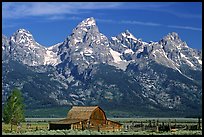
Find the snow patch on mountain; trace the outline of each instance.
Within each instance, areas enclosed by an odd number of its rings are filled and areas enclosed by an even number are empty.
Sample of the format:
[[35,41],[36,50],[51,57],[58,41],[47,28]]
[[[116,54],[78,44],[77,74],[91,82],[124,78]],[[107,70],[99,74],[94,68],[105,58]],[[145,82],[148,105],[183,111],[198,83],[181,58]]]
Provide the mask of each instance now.
[[180,53],[181,59],[182,57],[184,61],[185,60],[187,64],[191,66],[192,67],[194,67],[193,63],[192,63],[188,60],[188,56],[187,58],[184,54]]
[[133,49],[126,49],[124,52],[125,54],[130,53],[128,54],[133,54],[135,53],[131,50]]
[[84,51],[83,55],[84,54],[86,56],[91,56],[93,52],[93,49],[91,48],[85,48]]
[[54,51],[47,50],[45,55],[44,58],[44,65],[49,65],[49,64],[53,65],[57,65],[59,62],[57,57],[57,53],[52,52]]
[[111,37],[112,40],[119,40],[115,37]]
[[131,34],[127,29],[124,34],[123,32],[122,35],[127,38],[132,39],[136,41],[137,40],[133,34]]
[[95,26],[96,26],[96,23],[94,18],[93,17],[89,17],[91,18],[88,18],[84,20],[78,25],[77,24],[77,28],[80,28],[84,31],[88,31],[89,28],[90,30],[90,27]]
[[198,59],[200,58],[195,56],[196,60],[197,58],[198,63],[202,65],[202,60]]
[[118,63],[122,61],[121,57],[120,59],[121,53],[118,52],[113,50],[110,48],[110,52],[113,58],[115,63]]
[[36,46],[34,46],[35,40],[33,38],[32,34],[28,31],[24,29],[20,29],[18,30],[12,35],[10,39],[12,39],[10,40],[17,44],[21,45],[30,46],[32,48]]

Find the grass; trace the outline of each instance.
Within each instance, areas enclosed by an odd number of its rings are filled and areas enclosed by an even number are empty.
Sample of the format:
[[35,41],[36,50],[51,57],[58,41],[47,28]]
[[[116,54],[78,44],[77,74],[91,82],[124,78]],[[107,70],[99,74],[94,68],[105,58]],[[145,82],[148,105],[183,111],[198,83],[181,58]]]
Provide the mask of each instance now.
[[[10,129],[10,124],[6,124],[2,123],[2,134],[5,135],[202,135],[202,130],[184,130],[180,129],[172,132],[171,131],[167,132],[156,132],[148,130],[144,131],[140,130],[132,130],[117,132],[104,132],[106,131],[101,132],[85,130],[84,131],[78,130],[53,130],[49,131],[48,128],[48,122],[51,121],[57,120],[60,118],[26,118],[27,122],[28,122],[28,120],[31,125],[28,129],[27,127],[27,123],[25,122],[22,123],[22,128],[19,130],[14,124],[12,132]],[[123,124],[129,124],[133,122],[139,122],[143,120],[144,124],[148,124],[149,119],[150,120],[155,120],[159,119],[159,122],[168,122],[170,118],[108,118],[115,121],[118,121]],[[189,124],[189,125],[193,124],[197,124],[198,119],[184,118],[173,118],[171,119],[172,125],[175,119],[176,119],[178,125],[179,124]],[[201,121],[202,123],[202,118]]]
[[2,135],[202,135],[202,131],[201,130],[197,131],[190,131],[182,130],[174,132],[155,132],[147,131],[129,132],[101,132],[85,130],[84,131],[72,130],[49,130],[51,131],[45,130],[37,130],[37,131],[19,132],[14,132],[8,133],[2,132]]
[[28,123],[24,122],[23,121],[21,129],[19,130],[17,126],[18,125],[13,125],[13,128],[11,132],[11,126],[10,124],[6,124],[2,123],[2,132],[7,133],[13,132],[15,133],[22,132],[20,133],[25,132],[27,132],[39,130],[48,130],[48,123],[46,122],[30,122],[31,126],[28,128],[27,129],[27,124]]
[[[198,124],[198,118],[110,118],[111,120],[116,121],[120,123],[126,124],[129,123],[140,123],[142,122],[144,124],[149,124],[150,120],[152,125],[154,122],[154,124],[158,121],[159,124],[162,124],[164,122],[166,124],[171,123],[171,125],[191,125]],[[202,119],[200,119],[201,124],[202,126]]]

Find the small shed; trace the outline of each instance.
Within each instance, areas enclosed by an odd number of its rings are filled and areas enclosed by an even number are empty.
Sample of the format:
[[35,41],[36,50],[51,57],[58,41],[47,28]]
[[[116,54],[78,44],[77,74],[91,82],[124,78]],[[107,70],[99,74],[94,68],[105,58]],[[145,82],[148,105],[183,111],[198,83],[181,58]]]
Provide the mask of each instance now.
[[121,131],[123,125],[117,122],[113,121],[107,119],[104,111],[98,106],[73,106],[67,115],[67,118],[54,122],[50,122],[49,125],[49,130],[64,129],[78,129],[83,130],[87,129],[89,130],[106,131]]

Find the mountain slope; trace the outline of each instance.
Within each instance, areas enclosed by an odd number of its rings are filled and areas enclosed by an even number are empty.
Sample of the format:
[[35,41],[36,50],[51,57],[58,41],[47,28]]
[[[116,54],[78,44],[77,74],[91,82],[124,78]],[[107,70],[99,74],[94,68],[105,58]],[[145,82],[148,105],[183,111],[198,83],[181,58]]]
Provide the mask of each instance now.
[[3,67],[2,72],[2,96],[2,105],[13,87],[19,87],[23,92],[28,109],[53,107],[62,106],[81,105],[99,105],[116,117],[121,116],[130,116],[134,117],[139,116],[160,117],[173,116],[182,117],[202,114],[202,52],[198,50],[190,48],[187,44],[179,38],[178,34],[174,32],[170,33],[157,42],[144,42],[140,39],[138,39],[131,33],[127,30],[114,37],[108,38],[99,31],[95,19],[92,17],[84,20],[73,29],[72,33],[62,42],[49,47],[45,47],[36,42],[30,32],[24,29],[18,29],[9,39],[2,34],[2,63]]

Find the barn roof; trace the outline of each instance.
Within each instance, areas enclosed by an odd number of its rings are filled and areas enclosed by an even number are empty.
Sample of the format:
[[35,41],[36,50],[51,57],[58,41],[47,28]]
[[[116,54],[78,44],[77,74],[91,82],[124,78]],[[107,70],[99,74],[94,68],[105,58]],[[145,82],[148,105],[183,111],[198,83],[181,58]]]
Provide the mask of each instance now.
[[89,119],[93,111],[98,108],[100,109],[102,109],[98,107],[100,106],[73,106],[71,110],[68,112],[67,117],[69,119],[83,119],[81,120]]

